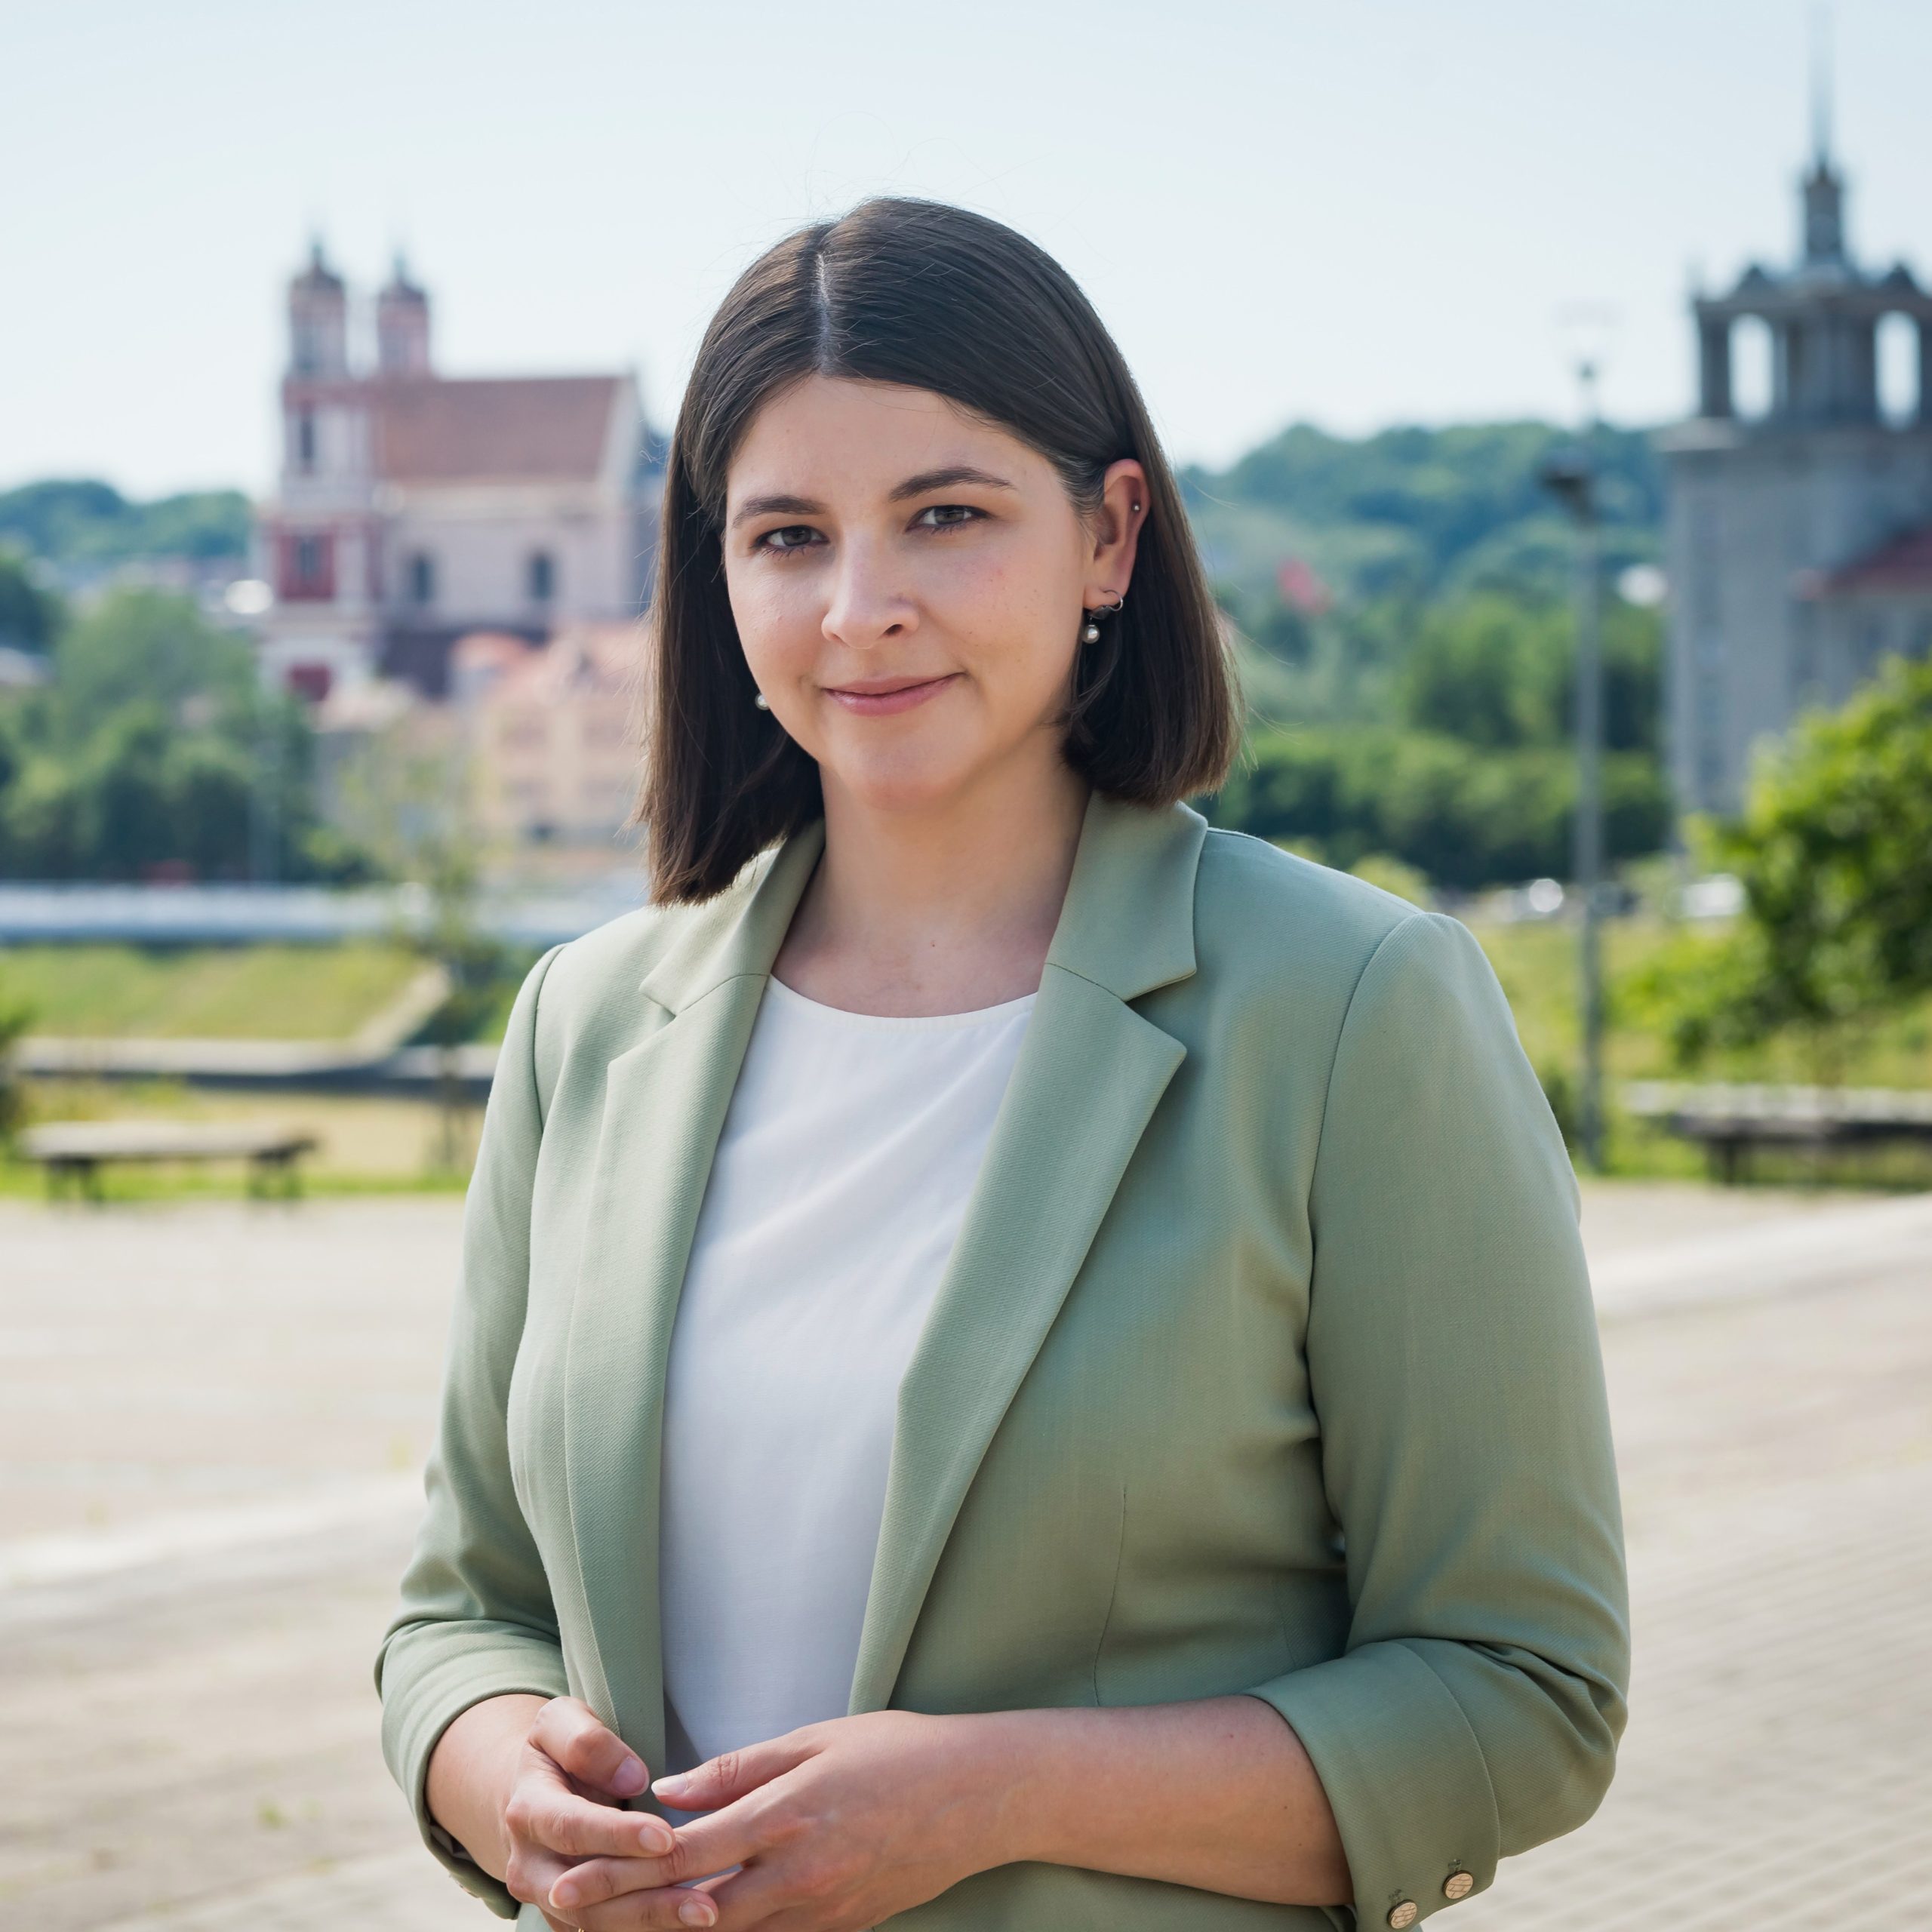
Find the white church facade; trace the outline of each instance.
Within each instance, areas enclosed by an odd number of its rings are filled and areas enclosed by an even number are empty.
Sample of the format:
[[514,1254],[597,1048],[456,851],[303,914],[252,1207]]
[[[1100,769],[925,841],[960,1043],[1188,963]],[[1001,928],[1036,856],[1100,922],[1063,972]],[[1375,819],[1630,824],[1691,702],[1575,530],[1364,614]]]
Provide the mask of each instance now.
[[485,629],[541,641],[565,624],[628,620],[641,608],[654,547],[657,472],[634,374],[458,379],[438,375],[432,363],[429,302],[401,264],[374,301],[373,355],[357,355],[349,291],[317,247],[288,291],[288,362],[281,387],[281,461],[277,493],[257,517],[258,570],[274,593],[261,625],[263,669],[273,681],[317,699],[376,678],[399,680],[433,697],[447,693],[451,647],[465,634]]

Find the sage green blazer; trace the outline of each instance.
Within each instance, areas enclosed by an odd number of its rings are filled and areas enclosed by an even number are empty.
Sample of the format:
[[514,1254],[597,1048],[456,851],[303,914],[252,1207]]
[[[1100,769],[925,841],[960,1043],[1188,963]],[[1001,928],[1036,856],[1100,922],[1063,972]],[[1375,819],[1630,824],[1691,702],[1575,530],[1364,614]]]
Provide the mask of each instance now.
[[[887,1502],[850,1700],[852,1712],[1139,1705],[1247,1691],[1277,1709],[1308,1749],[1340,1822],[1361,1924],[1401,1926],[1493,1881],[1498,1860],[1579,1825],[1604,1792],[1623,1721],[1628,1640],[1619,1503],[1572,1171],[1485,957],[1463,926],[1199,818],[1094,799],[1034,1010],[958,1244],[900,1392]],[[434,1854],[501,1916],[519,1909],[429,1818],[423,1780],[438,1734],[472,1703],[509,1691],[580,1696],[656,1768],[663,1760],[658,1525],[662,1396],[674,1314],[710,1161],[771,964],[823,842],[814,824],[703,907],[645,909],[547,954],[530,973],[510,1018],[466,1209],[462,1273],[423,1524],[377,1666],[386,1756]],[[910,1932],[1309,1932],[1350,1917],[1062,1867],[1023,1864],[986,1872],[892,1922]]]

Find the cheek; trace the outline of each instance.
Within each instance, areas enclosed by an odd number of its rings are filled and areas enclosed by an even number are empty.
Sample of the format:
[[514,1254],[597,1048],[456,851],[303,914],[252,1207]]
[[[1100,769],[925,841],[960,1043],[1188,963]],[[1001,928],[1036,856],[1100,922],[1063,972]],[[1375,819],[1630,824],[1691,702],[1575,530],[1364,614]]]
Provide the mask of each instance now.
[[1078,577],[1054,567],[1059,560],[1023,555],[986,559],[946,586],[947,623],[962,645],[962,654],[994,694],[1031,708],[1057,697],[1070,673],[1077,642]]
[[783,665],[815,648],[821,605],[802,589],[803,570],[796,573],[797,581],[789,580],[783,571],[735,568],[727,565],[727,593],[745,657],[755,672]]

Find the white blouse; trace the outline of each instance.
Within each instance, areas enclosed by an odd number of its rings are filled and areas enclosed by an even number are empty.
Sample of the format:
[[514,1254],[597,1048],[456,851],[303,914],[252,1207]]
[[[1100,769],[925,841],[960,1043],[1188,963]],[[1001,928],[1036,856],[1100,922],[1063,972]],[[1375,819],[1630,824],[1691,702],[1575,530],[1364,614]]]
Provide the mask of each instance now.
[[851,1014],[809,999],[769,980],[724,1123],[696,1230],[670,1346],[665,1411],[660,1566],[668,1761],[658,1775],[846,1712],[886,1493],[898,1389],[957,1237],[1035,996],[964,1014],[904,1019]]

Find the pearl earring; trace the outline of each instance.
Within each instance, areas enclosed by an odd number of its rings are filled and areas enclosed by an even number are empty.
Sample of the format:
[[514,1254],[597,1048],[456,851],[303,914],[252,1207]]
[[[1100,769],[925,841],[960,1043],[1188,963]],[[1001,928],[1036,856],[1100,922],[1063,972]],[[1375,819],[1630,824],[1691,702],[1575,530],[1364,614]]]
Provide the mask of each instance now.
[[1081,643],[1091,645],[1098,641],[1100,635],[1100,628],[1096,619],[1090,614],[1083,626],[1079,634]]
[[761,711],[769,711],[770,707],[768,700],[764,694],[761,691],[755,694],[754,700],[755,707]]

